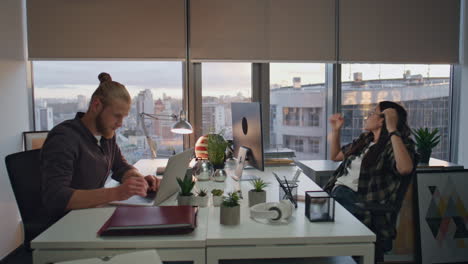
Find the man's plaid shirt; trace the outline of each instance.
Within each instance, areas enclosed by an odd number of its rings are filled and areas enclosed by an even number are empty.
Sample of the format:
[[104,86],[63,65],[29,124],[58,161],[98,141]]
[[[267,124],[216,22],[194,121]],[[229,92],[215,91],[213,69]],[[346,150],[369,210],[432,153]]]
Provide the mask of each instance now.
[[[393,204],[396,199],[396,194],[401,182],[400,178],[406,176],[401,176],[397,170],[391,140],[388,140],[383,151],[378,154],[377,161],[369,167],[365,168],[361,166],[357,193],[358,197],[361,201],[385,204]],[[324,188],[327,192],[331,193],[337,179],[343,175],[346,175],[351,162],[364,151],[366,150],[371,142],[373,137],[367,133],[363,133],[351,143],[342,147],[342,152],[345,153],[352,147],[362,141],[365,141],[365,147],[358,153],[345,157],[343,161]],[[373,232],[379,232],[380,237],[384,239],[393,239],[396,235],[396,230],[391,221],[391,215],[387,213],[386,217],[382,218],[382,222],[377,223],[378,229]],[[403,138],[403,141],[413,161],[415,161],[416,155],[415,148],[415,144],[413,140],[409,138]],[[370,213],[367,211],[361,215],[356,215],[366,226],[370,227],[372,219]]]

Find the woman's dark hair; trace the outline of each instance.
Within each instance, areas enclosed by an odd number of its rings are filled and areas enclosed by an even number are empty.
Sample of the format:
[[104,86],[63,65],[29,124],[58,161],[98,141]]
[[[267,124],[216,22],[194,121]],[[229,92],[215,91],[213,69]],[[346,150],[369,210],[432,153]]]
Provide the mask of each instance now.
[[[389,101],[383,101],[378,104],[381,113],[386,109],[391,108],[395,109],[398,115],[398,119],[397,130],[401,135],[403,139],[407,138],[411,135],[411,131],[407,123],[407,113],[405,109],[400,105],[396,103]],[[362,166],[368,167],[372,164],[376,163],[377,159],[383,151],[387,143],[390,139],[388,135],[388,131],[386,127],[386,123],[384,119],[380,136],[378,141],[366,154],[362,161]],[[355,145],[346,153],[343,153],[347,156],[355,154],[361,152],[364,147],[373,140],[374,136],[372,133],[368,133],[366,137]]]
[[[410,136],[411,135],[411,131],[407,123],[407,113],[405,109],[400,105],[396,103],[389,101],[383,101],[379,103],[380,112],[381,111],[382,112],[387,109],[391,108],[395,109],[398,115],[397,131],[405,138]],[[384,123],[382,130],[383,131],[385,130],[386,134],[388,134],[388,130],[387,130],[385,122]]]

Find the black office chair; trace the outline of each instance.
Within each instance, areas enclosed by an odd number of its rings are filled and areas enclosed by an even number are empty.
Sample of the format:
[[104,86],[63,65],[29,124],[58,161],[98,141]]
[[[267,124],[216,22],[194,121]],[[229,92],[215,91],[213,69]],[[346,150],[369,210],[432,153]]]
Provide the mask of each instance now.
[[397,197],[395,202],[391,204],[367,203],[359,203],[358,205],[364,210],[370,211],[372,217],[372,221],[370,229],[377,234],[375,246],[375,263],[382,262],[384,259],[384,254],[392,249],[392,239],[385,239],[381,238],[378,234],[380,218],[384,217],[390,213],[391,222],[392,226],[396,226],[397,219],[404,199],[410,184],[415,177],[417,171],[413,171],[410,175],[402,177],[402,180],[399,187],[397,191]]
[[42,202],[41,195],[40,154],[40,149],[26,151],[8,155],[5,159],[6,167],[14,194],[18,205],[24,228],[25,237],[24,240],[24,245],[28,250],[30,247],[30,241],[50,226],[50,222]]

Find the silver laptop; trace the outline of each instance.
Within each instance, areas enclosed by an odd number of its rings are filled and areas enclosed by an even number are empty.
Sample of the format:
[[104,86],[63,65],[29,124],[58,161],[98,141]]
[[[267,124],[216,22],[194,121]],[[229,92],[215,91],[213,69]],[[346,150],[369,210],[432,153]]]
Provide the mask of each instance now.
[[148,206],[159,205],[174,194],[179,190],[178,184],[176,178],[180,178],[183,179],[187,170],[189,164],[193,154],[193,148],[184,151],[169,158],[168,162],[164,171],[164,174],[161,181],[159,189],[154,197],[144,197],[137,195],[135,195],[126,200],[120,201],[116,201],[110,203],[112,204],[119,205],[142,206]]

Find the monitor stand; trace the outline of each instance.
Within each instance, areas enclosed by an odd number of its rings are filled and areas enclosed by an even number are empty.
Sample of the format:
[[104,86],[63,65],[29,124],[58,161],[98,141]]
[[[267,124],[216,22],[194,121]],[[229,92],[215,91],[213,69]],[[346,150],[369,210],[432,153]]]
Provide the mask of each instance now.
[[254,175],[243,175],[243,172],[245,167],[245,163],[248,155],[249,155],[250,149],[242,146],[239,149],[239,151],[237,159],[237,164],[234,175],[232,177],[234,180],[239,181],[248,181],[252,180],[259,179],[259,177]]

